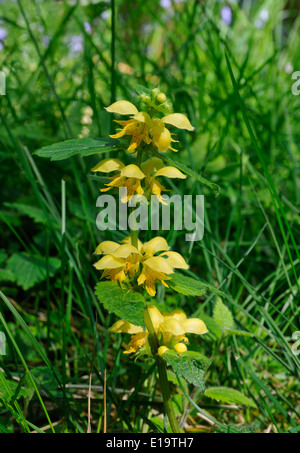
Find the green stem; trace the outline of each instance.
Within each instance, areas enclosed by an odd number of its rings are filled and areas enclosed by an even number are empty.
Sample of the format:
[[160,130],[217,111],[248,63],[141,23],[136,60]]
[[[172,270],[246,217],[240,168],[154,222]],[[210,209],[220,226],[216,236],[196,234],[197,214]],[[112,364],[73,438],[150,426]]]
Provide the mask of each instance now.
[[[153,357],[155,358],[158,369],[159,376],[165,411],[168,417],[171,427],[172,433],[180,433],[180,430],[175,414],[172,401],[168,378],[167,377],[167,371],[165,362],[162,358],[158,356],[157,352],[159,347],[158,339],[147,307],[145,309],[145,322],[146,328],[149,334],[149,341]],[[134,247],[138,247],[138,234],[137,230],[131,230],[131,242]],[[143,150],[139,149],[137,153],[136,165],[141,168]]]
[[165,361],[157,355],[157,352],[159,345],[155,330],[153,326],[151,318],[147,307],[145,313],[145,324],[147,329],[149,333],[149,341],[152,353],[155,358],[157,365],[158,369],[161,388],[165,410],[169,420],[172,432],[173,433],[180,433],[180,430],[175,414],[172,401],[171,396]]

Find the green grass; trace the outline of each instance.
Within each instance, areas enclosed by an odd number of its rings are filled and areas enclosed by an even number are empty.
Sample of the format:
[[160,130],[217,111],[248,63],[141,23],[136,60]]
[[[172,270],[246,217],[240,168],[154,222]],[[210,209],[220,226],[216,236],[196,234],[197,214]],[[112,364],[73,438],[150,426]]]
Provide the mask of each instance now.
[[[187,114],[196,129],[192,134],[178,133],[182,148],[175,158],[221,188],[218,198],[211,188],[191,178],[168,186],[179,194],[205,194],[205,234],[202,241],[186,244],[183,232],[173,231],[163,233],[190,264],[189,275],[215,286],[225,293],[223,301],[232,312],[236,327],[254,335],[219,338],[212,333],[199,339],[191,338],[191,348],[214,359],[206,375],[206,387],[232,387],[255,401],[256,409],[212,400],[170,374],[180,426],[188,432],[298,431],[300,409],[299,358],[291,352],[292,334],[300,329],[299,315],[300,159],[299,148],[300,96],[293,96],[289,64],[299,71],[300,51],[298,1],[248,1],[232,4],[233,22],[229,28],[220,19],[222,3],[190,1],[175,3],[167,10],[157,1],[73,2],[20,0],[0,4],[1,25],[8,33],[0,58],[0,69],[7,74],[7,96],[0,96],[0,156],[1,174],[0,209],[0,328],[7,336],[7,356],[0,356],[0,432],[87,432],[89,376],[92,384],[90,419],[91,432],[104,432],[104,385],[107,389],[106,407],[108,432],[146,432],[163,430],[163,407],[156,375],[151,361],[134,361],[123,355],[122,338],[107,331],[115,320],[100,304],[93,291],[100,277],[93,267],[95,247],[104,239],[118,240],[123,237],[121,231],[99,232],[95,223],[100,182],[89,170],[100,160],[94,156],[51,162],[33,155],[33,151],[63,140],[81,137],[106,137],[116,127],[104,108],[117,98],[137,102],[135,86],[159,87],[172,99],[175,111]],[[204,297],[182,296],[160,289],[157,298],[167,308],[184,307],[189,316],[212,316],[217,296],[211,293]],[[82,37],[83,51],[71,53],[68,46],[73,35]],[[269,9],[269,19],[260,30],[254,25],[262,9]],[[91,124],[84,121],[87,106],[93,111]],[[131,163],[130,154],[119,153],[120,157]],[[215,423],[211,425],[198,414],[204,414]],[[43,46],[44,36],[50,37],[48,47]],[[85,21],[91,24],[92,32],[87,31]],[[141,239],[151,239],[151,231]]]

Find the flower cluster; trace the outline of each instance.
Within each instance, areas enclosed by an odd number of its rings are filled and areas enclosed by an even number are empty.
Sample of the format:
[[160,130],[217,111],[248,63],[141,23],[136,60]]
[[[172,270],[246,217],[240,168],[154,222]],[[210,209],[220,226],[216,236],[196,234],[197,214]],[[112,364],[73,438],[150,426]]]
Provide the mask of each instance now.
[[190,131],[194,130],[189,120],[183,115],[178,113],[166,115],[162,118],[153,118],[146,112],[139,112],[137,108],[130,102],[122,100],[114,103],[107,108],[106,110],[111,113],[116,113],[122,115],[128,115],[132,116],[129,120],[121,121],[114,120],[123,127],[118,133],[110,136],[112,138],[118,139],[126,135],[132,136],[128,151],[135,151],[140,145],[144,143],[148,145],[153,144],[158,150],[160,152],[164,153],[170,149],[176,152],[177,150],[171,147],[171,143],[177,141],[172,138],[172,134],[166,126],[167,123],[180,129],[184,129]]
[[164,166],[163,161],[157,157],[153,157],[141,164],[141,169],[136,165],[132,164],[125,166],[125,164],[119,160],[111,158],[105,159],[98,163],[92,170],[94,172],[100,172],[108,174],[115,173],[113,176],[109,176],[111,182],[105,185],[108,187],[100,189],[101,192],[105,192],[115,188],[126,188],[126,191],[121,199],[121,203],[127,203],[135,194],[140,195],[145,195],[148,199],[151,195],[155,195],[160,203],[166,204],[161,195],[162,191],[166,191],[166,189],[157,179],[158,177],[163,176],[169,178],[185,179],[186,177],[181,171],[174,167],[170,166]]
[[168,287],[166,281],[170,279],[169,275],[174,273],[174,269],[188,269],[188,266],[183,257],[178,253],[173,251],[169,251],[169,246],[166,240],[161,237],[157,237],[143,244],[139,240],[137,247],[133,247],[130,236],[122,241],[122,244],[111,241],[104,241],[95,250],[95,255],[103,255],[103,257],[94,265],[96,269],[104,271],[101,278],[105,278],[119,282],[122,287],[122,281],[126,280],[127,276],[131,279],[135,279],[138,285],[144,285],[146,290],[150,296],[155,296],[156,292],[155,285],[157,281],[161,282],[165,287]]
[[[207,328],[204,322],[197,318],[187,318],[186,314],[180,309],[174,311],[170,313],[164,312],[161,313],[156,307],[151,305],[148,310],[159,344],[158,354],[161,355],[169,349],[174,349],[179,355],[187,350],[186,344],[190,343],[185,334],[190,333],[200,335],[204,334],[208,332]],[[148,341],[149,332],[140,327],[123,320],[118,320],[109,330],[116,333],[127,333],[132,335],[131,339],[125,350],[125,354],[135,353],[139,351],[146,354],[150,353]]]

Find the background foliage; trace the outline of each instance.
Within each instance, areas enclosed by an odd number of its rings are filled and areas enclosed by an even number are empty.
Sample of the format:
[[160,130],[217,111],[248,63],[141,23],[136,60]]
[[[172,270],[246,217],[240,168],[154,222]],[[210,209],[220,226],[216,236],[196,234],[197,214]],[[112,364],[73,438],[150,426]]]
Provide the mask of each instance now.
[[[32,154],[36,150],[67,139],[105,137],[115,129],[111,117],[103,108],[116,99],[137,101],[135,89],[137,84],[151,88],[159,86],[173,101],[175,111],[187,114],[196,129],[192,134],[179,133],[182,148],[176,158],[221,188],[218,198],[209,187],[191,179],[169,186],[180,194],[205,194],[206,222],[204,240],[193,244],[184,242],[184,232],[169,231],[167,239],[190,263],[190,274],[225,292],[222,303],[214,292],[201,296],[175,295],[160,288],[156,300],[167,309],[184,306],[189,316],[201,316],[211,332],[203,338],[192,340],[192,348],[213,359],[205,378],[207,390],[205,394],[170,374],[181,426],[185,431],[298,432],[300,404],[299,389],[299,359],[291,350],[293,332],[299,331],[299,256],[300,214],[299,97],[292,94],[292,73],[300,68],[298,1],[221,1],[175,0],[57,1],[20,0],[0,2],[0,68],[7,77],[7,95],[0,97],[0,166],[1,170],[0,213],[0,328],[7,336],[7,356],[0,356],[0,431],[103,432],[106,409],[107,431],[147,432],[164,430],[163,410],[151,362],[131,361],[122,355],[122,338],[107,331],[114,319],[99,303],[93,292],[99,277],[92,266],[94,248],[104,239],[121,240],[121,232],[100,233],[95,226],[97,189],[104,181],[90,173],[90,168],[99,161],[96,155],[52,162]],[[231,387],[247,396],[243,401],[234,393],[222,392],[221,387]],[[89,375],[91,379],[91,410],[88,406]],[[107,399],[103,395],[103,385],[107,386]],[[234,87],[230,71],[230,64],[236,83]],[[67,233],[62,236],[62,222]],[[66,220],[62,215],[66,204]],[[149,231],[143,239],[152,237]]]

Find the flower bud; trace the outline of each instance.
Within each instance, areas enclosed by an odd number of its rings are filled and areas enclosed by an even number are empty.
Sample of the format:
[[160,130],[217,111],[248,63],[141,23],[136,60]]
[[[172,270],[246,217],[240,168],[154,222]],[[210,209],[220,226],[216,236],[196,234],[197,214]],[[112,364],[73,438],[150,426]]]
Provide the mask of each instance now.
[[160,346],[162,347],[159,347],[158,351],[158,355],[161,356],[168,350],[169,350],[169,348],[165,346]]
[[158,94],[156,98],[157,102],[162,103],[166,102],[167,99],[165,94],[161,92],[161,93]]
[[174,347],[175,351],[179,354],[180,354],[187,351],[187,348],[185,344],[181,343],[177,343]]

